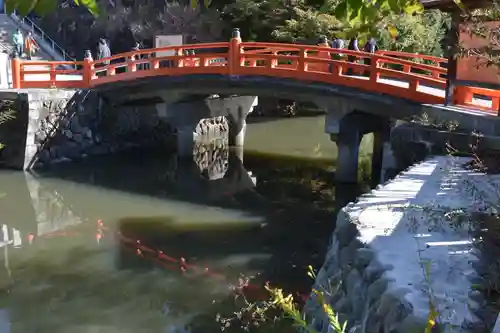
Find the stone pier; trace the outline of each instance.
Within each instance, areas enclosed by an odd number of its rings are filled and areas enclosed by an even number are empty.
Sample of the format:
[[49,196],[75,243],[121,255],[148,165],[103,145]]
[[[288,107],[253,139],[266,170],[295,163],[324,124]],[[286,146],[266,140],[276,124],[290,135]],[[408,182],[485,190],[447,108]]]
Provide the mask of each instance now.
[[246,117],[258,103],[258,97],[253,96],[213,97],[206,98],[201,96],[199,99],[191,99],[187,101],[181,101],[173,103],[164,103],[156,105],[159,113],[164,119],[174,127],[177,133],[177,150],[180,155],[188,157],[193,155],[194,146],[201,144],[212,145],[210,144],[223,145],[228,144],[232,146],[243,147],[246,129]]
[[337,182],[348,183],[357,183],[358,159],[359,149],[362,138],[365,134],[374,133],[374,142],[372,162],[372,180],[378,184],[381,176],[384,144],[390,140],[391,120],[385,117],[363,112],[356,111],[343,114],[333,110],[326,115],[326,130],[330,135],[332,140],[336,142],[338,149],[336,176]]
[[0,126],[0,140],[5,146],[0,154],[0,164],[10,168],[27,170],[61,161],[76,161],[89,156],[113,153],[136,147],[171,149],[175,147],[175,133],[179,153],[184,156],[193,156],[195,145],[205,144],[220,148],[231,145],[241,148],[244,144],[247,115],[257,103],[257,97],[247,97],[203,98],[166,104],[117,105],[103,98],[96,91],[82,90],[25,90],[0,92],[0,111],[13,110],[15,118]]

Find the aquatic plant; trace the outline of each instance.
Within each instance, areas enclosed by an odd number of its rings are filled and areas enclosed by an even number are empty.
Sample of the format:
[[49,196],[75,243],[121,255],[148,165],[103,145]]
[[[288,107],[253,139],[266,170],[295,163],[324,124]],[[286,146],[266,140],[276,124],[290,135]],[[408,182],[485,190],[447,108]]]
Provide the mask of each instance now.
[[[7,103],[11,101],[2,101],[0,105],[0,126],[9,120],[14,119],[14,111],[11,107],[11,103]],[[0,143],[0,151],[3,147],[4,149],[4,144]]]

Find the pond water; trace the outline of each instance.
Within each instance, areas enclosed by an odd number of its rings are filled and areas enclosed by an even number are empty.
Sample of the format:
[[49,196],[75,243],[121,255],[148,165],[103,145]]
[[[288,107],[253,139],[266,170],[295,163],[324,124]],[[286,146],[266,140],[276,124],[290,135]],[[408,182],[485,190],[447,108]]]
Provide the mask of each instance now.
[[[241,291],[241,276],[250,278],[249,285],[242,288],[250,299],[264,299],[268,296],[262,286],[267,281],[294,294],[299,300],[307,294],[312,283],[306,274],[307,265],[320,268],[335,221],[335,209],[341,201],[354,198],[360,191],[360,187],[335,189],[333,169],[334,145],[327,136],[320,138],[305,134],[318,131],[319,118],[278,120],[250,125],[247,134],[248,150],[242,160],[231,151],[221,150],[185,161],[177,158],[175,152],[142,150],[89,159],[79,163],[67,163],[33,174],[11,171],[0,171],[1,196],[0,201],[3,263],[0,269],[0,332],[74,333],[83,332],[221,332],[221,324],[215,320],[217,315],[229,316],[243,304],[241,298],[235,298],[235,292]],[[287,323],[259,326],[255,331],[292,332]],[[297,140],[292,133],[302,120],[304,135]],[[225,330],[241,332],[242,326],[235,324]],[[325,148],[316,148],[321,139]]]

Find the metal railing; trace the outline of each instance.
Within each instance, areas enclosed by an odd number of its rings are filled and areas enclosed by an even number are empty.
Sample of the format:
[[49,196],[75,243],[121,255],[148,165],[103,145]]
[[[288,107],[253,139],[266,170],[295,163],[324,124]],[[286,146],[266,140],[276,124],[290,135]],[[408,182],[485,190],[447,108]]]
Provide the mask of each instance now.
[[14,11],[11,15],[14,19],[30,27],[32,33],[40,38],[48,44],[51,49],[61,55],[64,61],[76,61],[76,59],[72,57],[60,46],[49,36],[35,23],[29,18],[27,16],[21,17],[17,14],[17,11]]

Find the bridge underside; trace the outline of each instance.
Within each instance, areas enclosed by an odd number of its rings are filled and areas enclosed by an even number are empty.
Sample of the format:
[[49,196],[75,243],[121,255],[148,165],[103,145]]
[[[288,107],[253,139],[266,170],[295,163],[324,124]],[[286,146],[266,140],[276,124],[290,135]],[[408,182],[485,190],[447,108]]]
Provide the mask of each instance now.
[[[225,144],[243,146],[246,126],[245,118],[257,101],[256,96],[267,96],[313,102],[326,111],[325,130],[337,144],[339,149],[337,179],[349,182],[356,182],[357,154],[361,137],[368,133],[375,133],[374,165],[381,165],[383,147],[388,140],[391,123],[395,119],[406,120],[425,116],[432,121],[439,123],[455,120],[464,131],[478,130],[485,135],[497,135],[500,131],[500,118],[483,113],[466,112],[435,105],[423,105],[405,99],[348,87],[286,79],[281,79],[259,76],[188,75],[154,77],[102,85],[90,91],[93,98],[88,97],[86,92],[65,92],[81,96],[63,107],[46,105],[47,96],[34,96],[31,92],[19,93],[29,95],[21,99],[28,101],[29,119],[19,119],[19,125],[27,128],[20,131],[28,134],[29,138],[20,138],[18,144],[9,144],[5,152],[18,146],[15,165],[30,168],[34,161],[47,160],[74,159],[84,155],[111,152],[125,148],[152,143],[164,146],[171,134],[176,134],[178,151],[187,157],[197,153],[196,141],[215,141],[216,145]],[[36,107],[38,112],[31,112]]]
[[337,105],[339,98],[349,99],[355,109],[401,119],[413,116],[422,112],[422,105],[417,103],[387,95],[368,92],[361,89],[355,89],[347,87],[308,82],[297,80],[266,77],[250,76],[204,75],[187,75],[185,76],[155,77],[123,82],[117,82],[100,86],[94,89],[112,104],[126,104],[138,101],[145,102],[149,101],[154,104],[160,101],[169,103],[191,99],[196,95],[202,97],[216,94],[220,96],[238,95],[243,96],[267,96],[314,102],[320,107],[327,108],[331,105]]
[[95,89],[100,95],[110,103],[114,105],[144,103],[142,104],[173,103],[212,95],[227,96],[237,95],[244,96],[260,96],[273,97],[311,102],[324,109],[328,112],[326,131],[331,134],[337,134],[334,124],[342,117],[348,113],[355,111],[370,113],[378,116],[401,120],[406,120],[425,117],[438,123],[444,123],[452,121],[459,123],[462,130],[467,132],[478,131],[485,135],[498,135],[500,131],[500,118],[490,114],[440,105],[421,104],[402,98],[398,98],[391,95],[375,93],[359,88],[352,88],[344,86],[301,81],[293,79],[268,77],[264,76],[234,76],[210,74],[208,75],[195,75],[151,77],[122,82],[118,81],[114,83],[101,85]]

